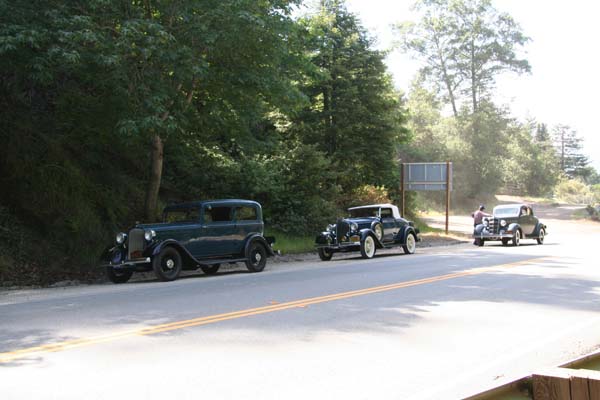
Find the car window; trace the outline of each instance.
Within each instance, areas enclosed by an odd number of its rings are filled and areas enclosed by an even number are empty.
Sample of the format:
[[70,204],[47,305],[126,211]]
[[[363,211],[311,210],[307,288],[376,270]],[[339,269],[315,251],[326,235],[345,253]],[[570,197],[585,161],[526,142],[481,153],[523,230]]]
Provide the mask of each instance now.
[[382,208],[381,211],[381,217],[384,218],[392,218],[393,216],[392,210],[389,208]]
[[169,210],[165,211],[164,216],[164,222],[168,223],[185,222],[197,222],[199,219],[199,207],[191,207],[189,208],[184,208]]
[[236,219],[239,221],[253,221],[257,220],[257,212],[255,207],[247,206],[241,206],[236,208]]
[[228,206],[218,206],[214,207],[209,205],[205,207],[204,218],[204,222],[227,222],[233,220],[233,208]]
[[349,210],[350,216],[350,217],[354,218],[369,217],[377,217],[379,212],[379,208],[359,208],[357,209]]

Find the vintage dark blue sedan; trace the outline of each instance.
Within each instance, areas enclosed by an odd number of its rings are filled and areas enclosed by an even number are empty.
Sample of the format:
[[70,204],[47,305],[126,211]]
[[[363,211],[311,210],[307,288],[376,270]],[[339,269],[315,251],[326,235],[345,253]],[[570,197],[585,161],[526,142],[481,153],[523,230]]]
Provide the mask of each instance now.
[[390,204],[377,204],[364,206],[348,208],[349,217],[340,219],[334,224],[328,225],[327,230],[316,237],[316,246],[321,260],[326,261],[330,260],[335,252],[360,251],[363,258],[371,258],[375,255],[376,249],[389,248],[402,245],[405,254],[413,254],[416,248],[416,244],[420,239],[419,229],[414,226],[413,222],[401,217],[397,206]]
[[206,274],[215,274],[222,263],[245,262],[247,269],[252,272],[259,272],[264,269],[267,257],[274,255],[271,245],[274,240],[263,237],[264,227],[262,216],[262,209],[259,203],[247,200],[215,200],[193,202],[167,206],[163,213],[163,222],[151,224],[138,224],[127,232],[118,233],[114,245],[105,251],[103,258],[107,276],[114,283],[126,283],[135,271],[153,271],[159,280],[168,281],[176,279],[182,270],[194,270],[199,267]]

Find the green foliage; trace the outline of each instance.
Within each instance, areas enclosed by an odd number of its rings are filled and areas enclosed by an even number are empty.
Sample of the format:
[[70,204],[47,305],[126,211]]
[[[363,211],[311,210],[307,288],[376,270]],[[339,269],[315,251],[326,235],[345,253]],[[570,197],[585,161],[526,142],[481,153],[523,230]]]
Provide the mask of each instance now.
[[432,85],[438,93],[443,92],[451,105],[455,116],[458,117],[461,96],[465,96],[471,104],[471,113],[478,113],[481,103],[489,98],[496,78],[501,72],[510,71],[519,73],[531,71],[527,60],[518,58],[517,50],[528,42],[529,38],[522,33],[520,27],[509,14],[498,12],[493,6],[491,0],[421,0],[416,2],[416,9],[422,13],[422,19],[417,23],[402,23],[397,26],[401,47],[421,59],[424,63],[421,73]]
[[[21,238],[16,245],[5,240],[0,244],[1,280],[15,282],[17,276],[38,284],[71,277],[95,279],[99,253],[112,242],[114,233],[144,219],[147,194],[157,177],[161,204],[185,200],[230,197],[251,198],[262,202],[268,226],[287,235],[312,235],[337,216],[355,188],[369,185],[393,187],[396,178],[395,145],[408,139],[404,126],[405,114],[383,62],[385,54],[371,49],[372,41],[341,2],[330,2],[314,16],[296,22],[290,15],[297,0],[237,0],[122,2],[99,0],[76,2],[18,0],[0,3],[0,141],[0,209],[5,216],[2,227]],[[165,148],[161,176],[152,172],[151,141],[158,137]]]
[[593,204],[595,199],[595,195],[597,195],[590,186],[586,185],[582,180],[576,179],[564,179],[555,187],[555,198],[560,201],[571,204]]
[[364,185],[357,188],[353,191],[351,197],[350,195],[348,206],[355,206],[369,204],[378,204],[391,203],[390,195],[387,189],[383,186]]

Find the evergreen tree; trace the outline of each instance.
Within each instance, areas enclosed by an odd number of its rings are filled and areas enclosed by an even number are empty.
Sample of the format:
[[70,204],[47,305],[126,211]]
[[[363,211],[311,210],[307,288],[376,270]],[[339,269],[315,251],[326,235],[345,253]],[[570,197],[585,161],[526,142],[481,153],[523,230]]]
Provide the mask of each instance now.
[[340,185],[348,191],[365,183],[376,185],[392,185],[395,167],[395,144],[406,139],[406,131],[402,125],[405,119],[399,96],[394,90],[384,63],[384,53],[372,49],[373,43],[355,16],[348,12],[342,0],[323,0],[315,13],[301,21],[308,31],[307,50],[319,72],[314,78],[305,82],[302,88],[311,101],[311,105],[298,115],[296,132],[305,143],[317,145],[333,162],[333,167],[338,173]]
[[567,177],[572,178],[580,177],[584,178],[589,175],[590,171],[588,168],[589,161],[587,157],[581,152],[583,148],[583,139],[578,136],[576,131],[565,125],[557,125],[553,130],[554,143],[559,157],[560,169]]

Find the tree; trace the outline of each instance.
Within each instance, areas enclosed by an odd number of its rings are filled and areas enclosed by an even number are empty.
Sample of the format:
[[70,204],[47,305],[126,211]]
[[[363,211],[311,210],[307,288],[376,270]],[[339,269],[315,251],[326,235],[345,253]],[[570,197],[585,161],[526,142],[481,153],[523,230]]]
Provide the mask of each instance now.
[[461,94],[469,97],[472,113],[477,113],[482,100],[488,97],[499,74],[506,71],[521,73],[531,71],[527,60],[518,58],[517,49],[526,44],[529,39],[521,31],[519,26],[510,15],[498,12],[492,5],[491,0],[422,0],[416,3],[415,8],[423,12],[423,16],[419,23],[402,23],[397,25],[401,45],[404,50],[412,53],[424,62],[425,66],[421,70],[422,74],[429,79],[438,90],[444,87],[456,118],[459,112],[458,101]]
[[356,17],[347,11],[342,0],[322,0],[315,13],[301,20],[307,31],[307,50],[312,62],[318,69],[318,73],[303,82],[302,89],[310,99],[310,107],[305,108],[294,121],[297,125],[294,131],[304,143],[317,145],[333,162],[333,169],[338,172],[340,185],[348,191],[364,184],[387,185],[391,183],[395,169],[395,144],[408,138],[402,125],[405,119],[399,96],[394,90],[384,62],[384,53],[372,49],[372,41],[359,23]]
[[560,164],[561,171],[568,177],[572,179],[578,177],[584,178],[592,172],[588,167],[589,161],[587,157],[581,153],[583,146],[583,139],[578,136],[576,131],[565,125],[559,125],[553,128],[554,141]]

